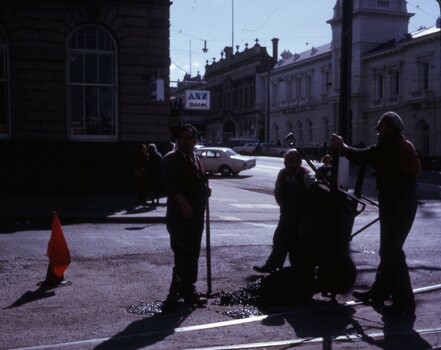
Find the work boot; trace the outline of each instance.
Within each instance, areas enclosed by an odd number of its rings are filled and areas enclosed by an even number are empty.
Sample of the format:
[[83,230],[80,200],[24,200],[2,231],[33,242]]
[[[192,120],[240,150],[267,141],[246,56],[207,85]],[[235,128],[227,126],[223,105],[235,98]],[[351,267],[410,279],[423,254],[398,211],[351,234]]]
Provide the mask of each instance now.
[[395,304],[391,304],[393,305],[387,305],[383,306],[382,311],[383,315],[393,316],[404,317],[415,318],[415,308],[410,306],[402,306]]
[[260,273],[271,273],[276,270],[275,269],[270,267],[266,265],[261,265],[263,266],[253,266],[253,270]]
[[194,292],[183,296],[185,297],[184,298],[184,304],[188,306],[193,306],[200,307],[206,305],[208,301],[207,298],[204,297],[199,294],[199,293]]
[[388,298],[379,295],[371,290],[367,290],[369,291],[363,292],[354,291],[352,294],[356,299],[364,303],[373,305],[374,306],[379,307],[383,307],[384,303],[384,301]]
[[177,294],[171,293],[169,293],[169,294],[162,304],[161,310],[164,312],[168,312],[173,311],[176,307],[178,303],[179,298]]

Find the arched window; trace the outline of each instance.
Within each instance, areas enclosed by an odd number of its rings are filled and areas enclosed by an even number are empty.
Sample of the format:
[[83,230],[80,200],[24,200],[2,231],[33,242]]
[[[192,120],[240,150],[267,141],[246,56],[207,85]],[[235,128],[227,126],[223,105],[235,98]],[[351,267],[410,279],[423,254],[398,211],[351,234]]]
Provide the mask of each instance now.
[[426,120],[421,120],[417,123],[416,128],[417,137],[416,144],[416,148],[420,151],[423,156],[430,156],[430,128]]
[[116,49],[114,41],[106,31],[96,26],[84,26],[73,32],[68,40],[67,51],[68,116],[69,137],[73,139],[102,140],[116,140],[118,132],[116,55]]
[[10,132],[9,113],[9,77],[8,54],[8,46],[6,34],[4,30],[0,26],[0,137],[8,136]]

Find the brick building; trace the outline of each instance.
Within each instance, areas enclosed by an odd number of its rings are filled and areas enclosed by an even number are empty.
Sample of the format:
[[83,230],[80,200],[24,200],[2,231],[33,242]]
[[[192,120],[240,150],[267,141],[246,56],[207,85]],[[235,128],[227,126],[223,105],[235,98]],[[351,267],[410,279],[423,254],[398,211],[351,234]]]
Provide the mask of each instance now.
[[[85,190],[89,191],[118,190],[129,187],[132,181],[132,160],[138,143],[155,142],[164,152],[169,140],[168,118],[169,114],[169,23],[170,1],[166,0],[38,0],[7,0],[0,2],[0,155],[2,162],[0,189],[13,190]],[[157,82],[163,83],[164,94],[152,100],[152,90]]]
[[220,143],[227,144],[230,138],[253,138],[265,140],[266,121],[263,106],[256,101],[256,90],[264,88],[258,84],[262,81],[255,78],[260,74],[270,71],[276,62],[278,55],[278,38],[272,39],[273,51],[272,56],[268,55],[267,48],[260,45],[257,39],[255,44],[249,48],[248,43],[241,53],[237,45],[235,54],[232,47],[225,47],[220,60],[206,65],[205,79],[206,83],[206,89],[211,91],[211,111],[206,122],[206,138],[208,143]]

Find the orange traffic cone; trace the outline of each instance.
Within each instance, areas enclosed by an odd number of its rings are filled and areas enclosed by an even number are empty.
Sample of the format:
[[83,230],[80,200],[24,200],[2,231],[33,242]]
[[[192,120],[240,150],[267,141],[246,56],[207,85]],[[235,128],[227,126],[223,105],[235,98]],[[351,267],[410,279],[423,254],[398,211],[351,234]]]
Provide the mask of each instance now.
[[47,254],[49,260],[49,264],[46,277],[44,281],[40,283],[41,286],[54,288],[55,287],[70,285],[72,282],[64,280],[64,273],[71,261],[70,252],[65,239],[57,213],[54,212],[52,224],[52,228],[51,237],[48,243]]

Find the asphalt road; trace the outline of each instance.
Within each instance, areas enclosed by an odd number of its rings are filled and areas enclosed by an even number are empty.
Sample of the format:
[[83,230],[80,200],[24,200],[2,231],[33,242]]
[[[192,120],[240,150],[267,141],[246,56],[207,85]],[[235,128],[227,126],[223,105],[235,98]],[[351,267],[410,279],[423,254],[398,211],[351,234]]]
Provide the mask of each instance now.
[[[218,305],[218,297],[211,298],[206,308],[190,310],[182,307],[172,314],[148,316],[130,314],[126,309],[131,305],[163,299],[167,293],[173,260],[169,247],[169,239],[163,224],[79,224],[62,226],[73,260],[65,275],[73,285],[46,291],[39,290],[36,283],[44,278],[47,267],[46,249],[51,229],[31,226],[6,234],[0,234],[0,282],[2,297],[0,316],[0,349],[14,349],[28,347],[32,349],[191,349],[196,348],[229,349],[285,349],[290,345],[305,349],[418,349],[441,348],[440,289],[416,295],[417,305],[417,318],[414,324],[398,319],[384,319],[369,306],[343,306],[344,302],[352,299],[350,293],[337,296],[337,303],[332,303],[316,294],[316,302],[296,307],[282,307],[260,310],[265,316],[236,321],[224,314],[228,307]],[[252,269],[253,265],[263,263],[270,251],[272,234],[277,222],[278,209],[271,194],[277,172],[281,165],[281,159],[259,158],[258,167],[233,178],[211,178],[213,196],[211,200],[211,230],[213,293],[238,290],[257,277]],[[414,226],[405,247],[414,288],[441,284],[441,228],[440,200],[424,197],[421,201]],[[373,279],[378,259],[378,224],[374,224],[352,240],[351,247],[352,256],[357,265],[358,273],[355,289],[367,288]],[[375,207],[369,207],[355,219],[354,230],[372,221],[377,215]],[[205,253],[200,258],[200,278],[197,286],[200,291],[206,291]],[[427,183],[427,193],[436,198],[438,185]]]

